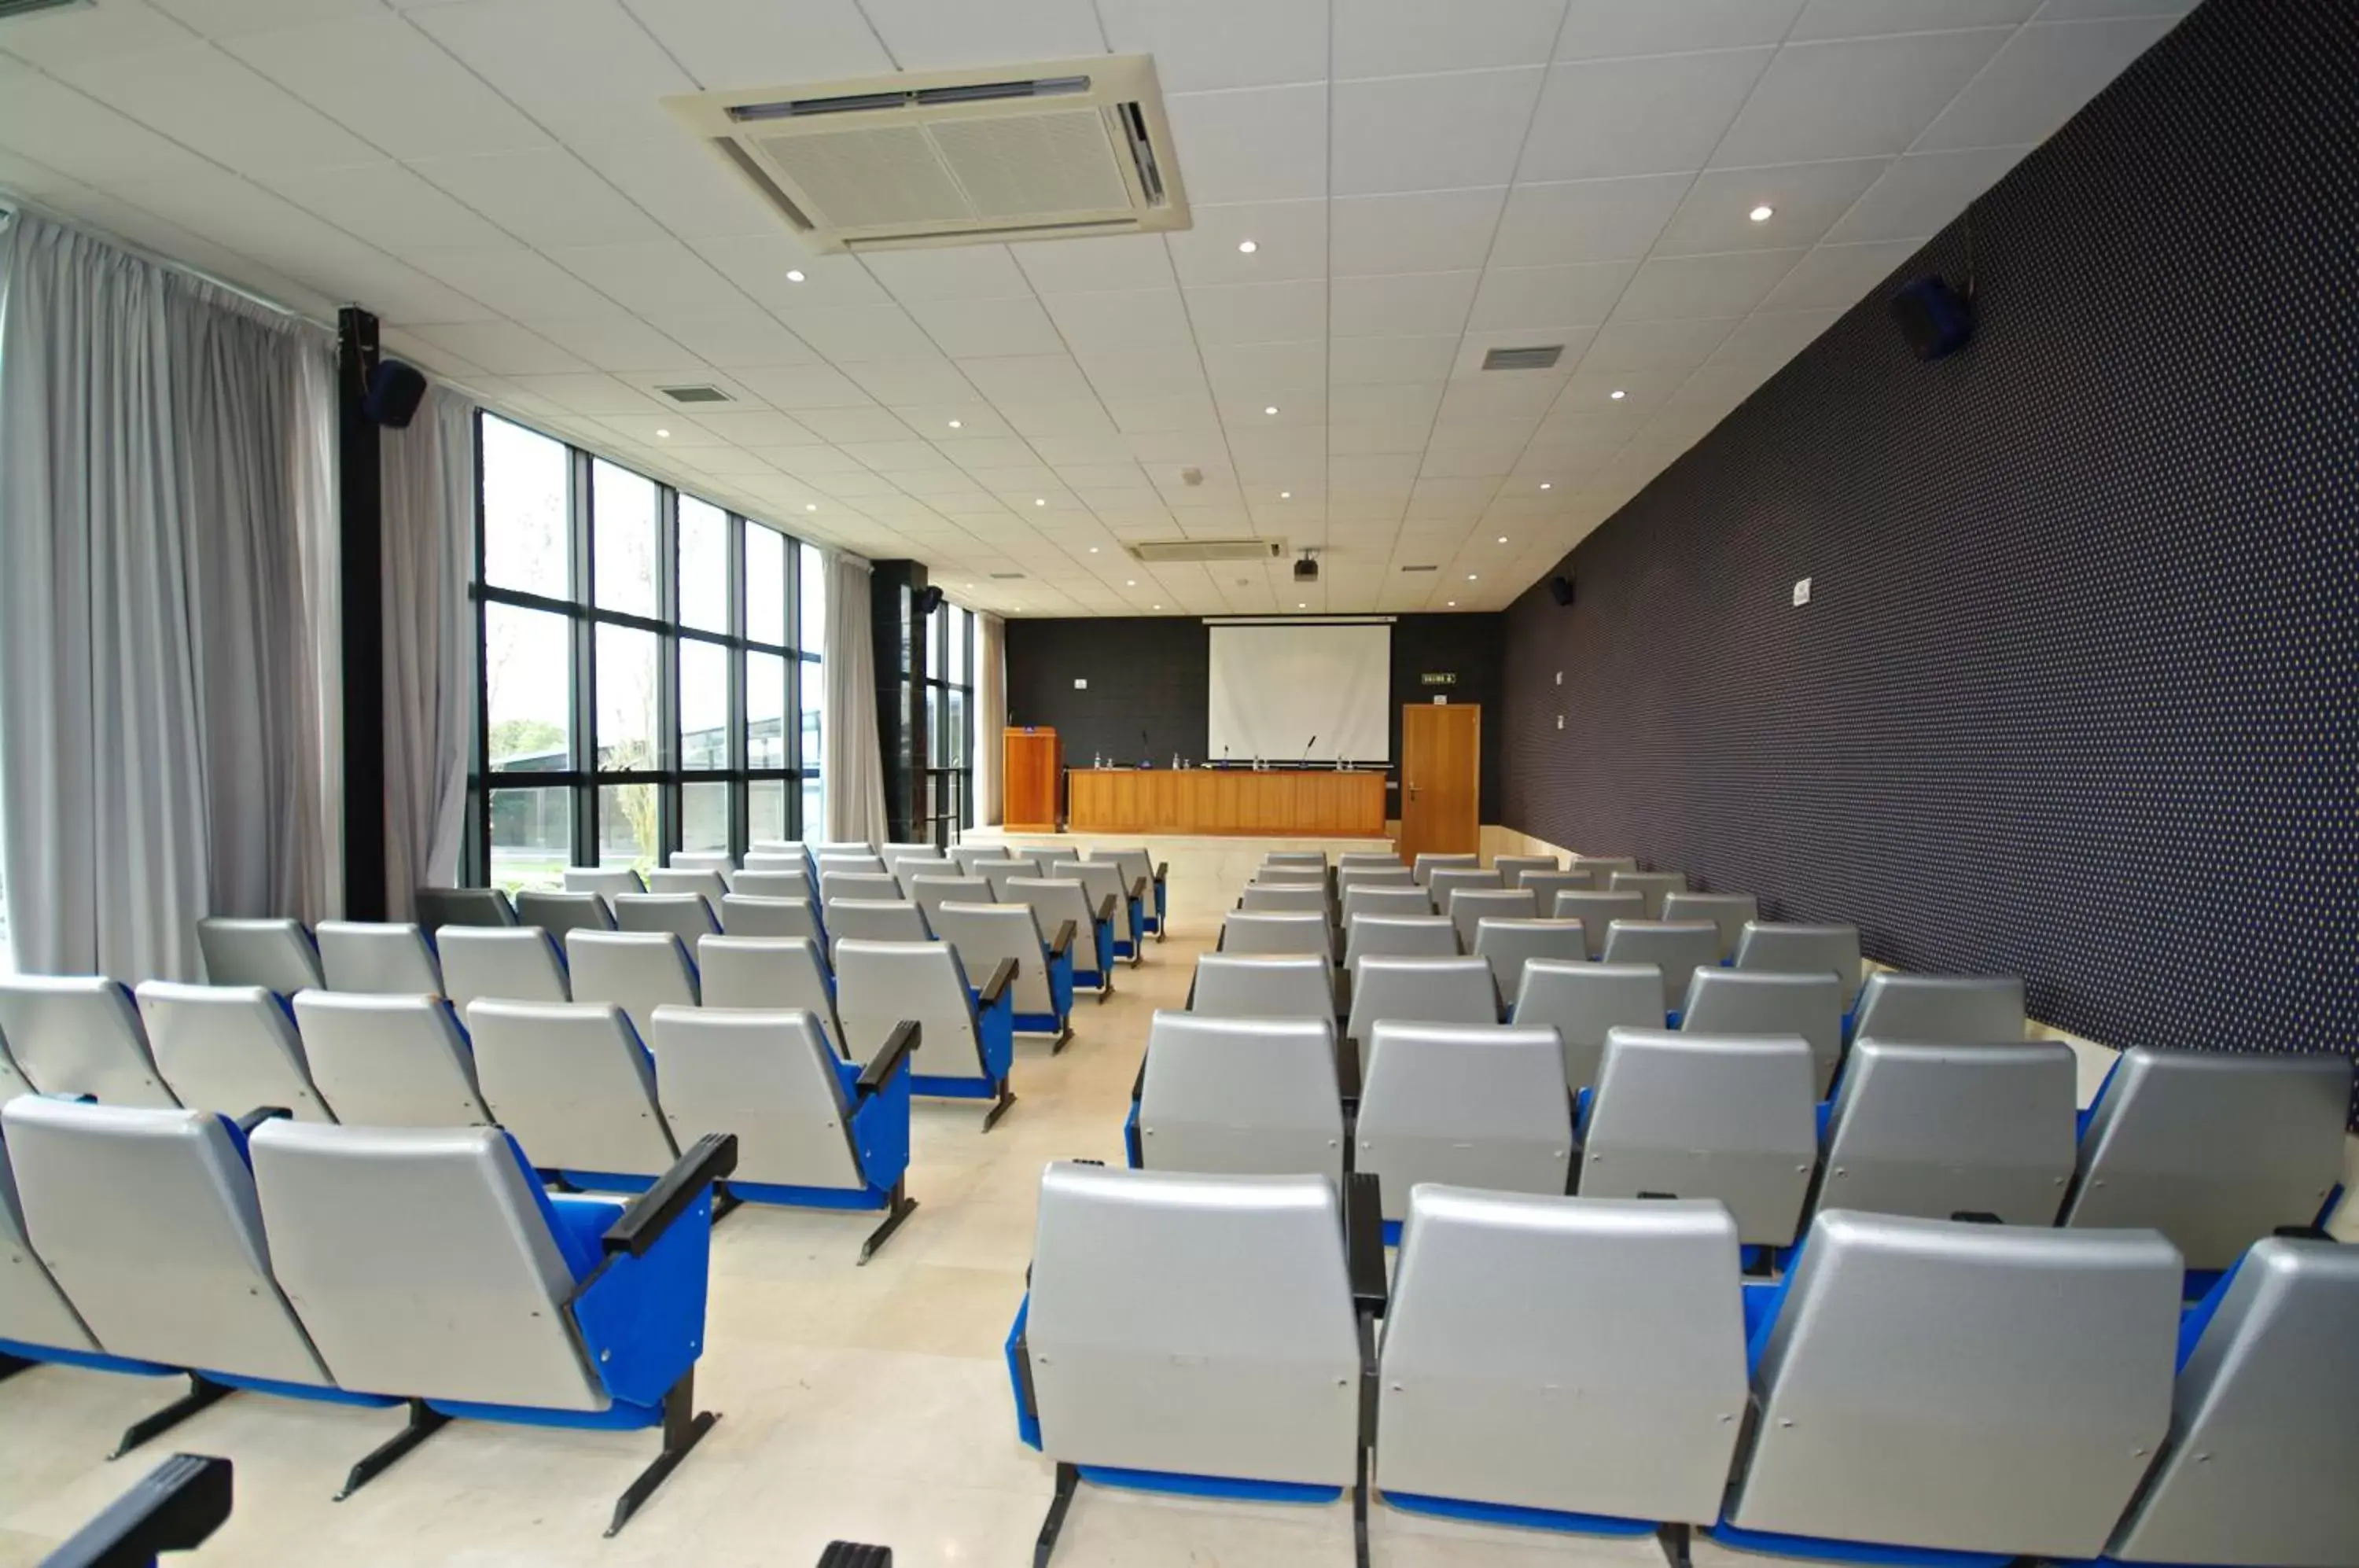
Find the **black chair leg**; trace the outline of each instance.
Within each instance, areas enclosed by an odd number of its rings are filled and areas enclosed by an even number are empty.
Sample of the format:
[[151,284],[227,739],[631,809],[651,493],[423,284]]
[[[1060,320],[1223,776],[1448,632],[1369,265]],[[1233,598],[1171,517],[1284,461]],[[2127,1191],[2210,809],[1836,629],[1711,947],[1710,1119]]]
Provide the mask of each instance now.
[[402,1429],[352,1466],[342,1488],[332,1500],[342,1502],[446,1425],[453,1419],[429,1408],[423,1399],[408,1400],[408,1419]]
[[725,1182],[714,1182],[713,1205],[710,1224],[717,1225],[721,1220],[743,1205],[745,1200],[729,1189]]
[[720,1418],[716,1412],[697,1412],[694,1409],[694,1373],[692,1368],[665,1395],[662,1451],[619,1497],[605,1536],[615,1536]]
[[0,1351],[0,1380],[5,1380],[36,1365],[33,1360]]
[[1669,1568],[1692,1568],[1690,1547],[1691,1529],[1684,1522],[1660,1524],[1657,1530],[1657,1539]]
[[888,1197],[886,1218],[871,1233],[863,1245],[857,1262],[858,1266],[864,1266],[918,1205],[917,1202],[907,1197],[905,1178],[897,1181]]
[[132,1424],[124,1432],[115,1450],[108,1455],[110,1461],[121,1457],[162,1432],[176,1426],[234,1392],[231,1386],[212,1381],[197,1373],[189,1373],[190,1389],[180,1399]]
[[1356,1568],[1370,1568],[1368,1499],[1369,1496],[1368,1449],[1364,1442],[1359,1446],[1356,1463],[1357,1467],[1353,1501],[1353,1519]]
[[1006,1081],[1003,1079],[998,1087],[998,1092],[984,1118],[981,1130],[987,1133],[1016,1099],[1008,1087]]
[[1073,1037],[1069,1013],[1060,1020],[1059,1029],[1050,1043],[1050,1051],[1052,1056],[1060,1054],[1071,1040]]
[[1047,1568],[1052,1555],[1078,1486],[1080,1475],[1077,1466],[1060,1462],[1056,1466],[1054,1493],[1036,1543],[1032,1568]]

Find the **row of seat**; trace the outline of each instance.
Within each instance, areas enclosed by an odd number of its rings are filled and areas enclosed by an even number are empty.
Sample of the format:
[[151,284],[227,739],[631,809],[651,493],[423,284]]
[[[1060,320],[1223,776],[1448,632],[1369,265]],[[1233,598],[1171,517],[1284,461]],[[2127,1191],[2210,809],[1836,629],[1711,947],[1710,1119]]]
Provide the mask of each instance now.
[[2182,1319],[2180,1255],[2152,1229],[2048,1230],[1831,1211],[1818,1215],[1796,1269],[1775,1289],[1745,1285],[1737,1223],[1717,1203],[1516,1195],[1420,1183],[1389,1288],[1361,1178],[1343,1197],[1319,1178],[1181,1175],[1053,1164],[1044,1175],[1030,1286],[1007,1343],[1020,1433],[1058,1464],[1037,1563],[1046,1563],[1082,1479],[1214,1496],[1315,1503],[1352,1488],[1362,1563],[1370,1492],[1397,1509],[1530,1529],[1658,1536],[1682,1566],[1691,1526],[1733,1547],[1818,1558],[1995,1566],[2015,1559],[2345,1568],[2359,1558],[2359,1367],[2348,1332],[2359,1316],[2359,1251],[2321,1241],[2265,1238]]

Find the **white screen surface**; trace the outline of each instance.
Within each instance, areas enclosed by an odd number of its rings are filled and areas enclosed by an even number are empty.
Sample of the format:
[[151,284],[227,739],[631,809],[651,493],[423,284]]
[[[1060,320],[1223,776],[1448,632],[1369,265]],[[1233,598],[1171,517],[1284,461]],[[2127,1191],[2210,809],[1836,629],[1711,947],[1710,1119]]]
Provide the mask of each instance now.
[[1295,762],[1309,757],[1312,761],[1390,762],[1388,714],[1390,627],[1387,624],[1214,626],[1210,629],[1209,760]]

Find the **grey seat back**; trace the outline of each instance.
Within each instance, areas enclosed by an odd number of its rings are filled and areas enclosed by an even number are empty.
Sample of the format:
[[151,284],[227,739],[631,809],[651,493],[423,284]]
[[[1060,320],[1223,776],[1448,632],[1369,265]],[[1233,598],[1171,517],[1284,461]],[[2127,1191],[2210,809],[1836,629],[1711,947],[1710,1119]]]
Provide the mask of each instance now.
[[1694,969],[1679,1010],[1681,1029],[1705,1033],[1800,1035],[1810,1043],[1813,1056],[1815,1090],[1821,1101],[1827,1096],[1843,1059],[1843,1014],[1847,996],[1832,973],[1786,973],[1771,971],[1742,971],[1712,966]]
[[984,1079],[975,1006],[955,947],[948,943],[872,943],[854,941],[842,943],[836,953],[837,1007],[842,1029],[842,1043],[854,1061],[864,1061],[886,1043],[900,1021],[910,1018],[920,1024],[920,1039],[909,1060],[912,1075]]
[[864,841],[828,841],[824,842],[807,842],[805,845],[806,853],[815,860],[827,857],[846,858],[864,857],[882,861],[874,844]]
[[1517,1025],[1554,1027],[1561,1040],[1568,1084],[1575,1090],[1595,1084],[1608,1031],[1618,1027],[1658,1029],[1666,1024],[1659,972],[1654,964],[1603,964],[1586,961],[1534,957],[1527,963],[1521,985],[1515,995],[1511,1020]]
[[1696,970],[1717,966],[1718,936],[1716,928],[1709,921],[1678,922],[1617,920],[1610,923],[1602,960],[1613,964],[1653,964],[1662,972],[1666,1011],[1678,1008]]
[[649,892],[655,894],[696,894],[705,898],[709,904],[716,905],[731,889],[720,870],[712,868],[682,867],[675,864],[675,867],[650,871],[647,877]]
[[1430,1184],[1413,1192],[1386,1320],[1380,1363],[1376,1485],[1386,1491],[1560,1512],[1691,1523],[1716,1519],[1748,1397],[1737,1234],[1726,1209],[1713,1203],[1625,1201],[1534,1196]]
[[814,855],[814,868],[823,885],[830,875],[885,876],[889,874],[882,856],[864,851],[826,851]]
[[538,927],[521,926],[504,929],[450,927],[436,932],[446,996],[458,1009],[480,997],[518,1000],[563,1002],[571,998],[561,951],[550,934]]
[[1438,869],[1472,869],[1480,867],[1480,855],[1454,853],[1444,854],[1423,853],[1417,855],[1412,865],[1413,878],[1420,886],[1430,885],[1431,874]]
[[1408,866],[1393,864],[1385,866],[1343,866],[1337,870],[1334,880],[1338,899],[1347,898],[1353,888],[1408,888],[1416,887],[1413,873]]
[[1475,951],[1480,921],[1488,919],[1517,920],[1536,920],[1539,913],[1535,894],[1518,889],[1459,888],[1450,894],[1444,913],[1455,923],[1462,948],[1469,953]]
[[955,863],[941,855],[911,854],[893,862],[890,870],[903,898],[914,898],[913,884],[919,877],[939,877],[959,876]]
[[966,869],[970,877],[979,877],[987,882],[996,901],[1012,901],[1006,887],[1010,879],[1018,877],[1030,878],[1035,872],[1031,863],[1024,859],[1003,856],[999,858],[978,860]]
[[1042,1177],[1027,1330],[1043,1453],[1060,1462],[1322,1486],[1350,1485],[1358,1448],[1357,1332],[1344,1258],[1339,1203],[1333,1184],[1318,1176],[1228,1176],[1107,1169],[1057,1162]]
[[1868,976],[1850,1029],[1854,1040],[1873,1034],[1884,1040],[1937,1040],[1962,1046],[2023,1039],[2023,981],[2013,975],[1876,975]]
[[723,933],[733,936],[796,937],[818,941],[822,930],[816,908],[808,899],[767,897],[734,893],[723,898],[721,910]]
[[1514,998],[1520,993],[1526,964],[1535,957],[1585,963],[1585,935],[1580,922],[1545,919],[1485,917],[1479,921],[1472,950],[1490,964],[1501,997]]
[[107,1105],[167,1108],[179,1105],[158,1069],[130,990],[116,982],[100,977],[20,975],[0,977],[0,1040],[28,1086],[43,1094],[70,1097],[87,1095]]
[[1837,975],[1847,1002],[1857,994],[1863,967],[1859,930],[1853,924],[1748,921],[1740,935],[1734,966],[1740,971],[1801,973],[1832,972]]
[[300,1120],[332,1120],[311,1081],[299,1038],[285,1000],[261,986],[207,986],[150,980],[137,987],[138,1007],[158,1073],[181,1105],[239,1117],[259,1107],[284,1108]]
[[1400,885],[1354,886],[1342,894],[1341,911],[1346,930],[1354,920],[1370,916],[1431,916],[1436,913],[1430,894],[1422,887]]
[[1065,863],[1063,874],[1078,879],[1093,909],[1110,898],[1113,901],[1112,934],[1115,942],[1136,945],[1141,933],[1135,929],[1131,920],[1130,890],[1118,866],[1103,861],[1075,861]]
[[933,924],[939,939],[957,950],[961,966],[969,977],[986,982],[1002,960],[1014,959],[1017,966],[1012,991],[1015,1011],[1020,1015],[1049,1015],[1057,1010],[1049,979],[1046,936],[1031,906],[1019,902],[993,904],[946,902],[940,906]]
[[2078,1560],[2096,1556],[2169,1427],[2180,1282],[2180,1257],[2153,1231],[2082,1232],[1954,1223],[1834,1211],[1818,1216],[1755,1371],[1760,1414],[1726,1517],[1744,1529],[1950,1551]]
[[1093,844],[1089,849],[1086,859],[1109,861],[1120,867],[1125,882],[1134,885],[1144,881],[1147,886],[1144,908],[1151,913],[1153,908],[1155,864],[1148,851],[1144,846],[1118,848]]
[[1518,877],[1518,887],[1533,892],[1538,906],[1544,915],[1553,915],[1558,894],[1566,891],[1593,891],[1593,880],[1587,873],[1576,870],[1552,871],[1526,871]]
[[562,874],[562,889],[571,892],[592,892],[610,898],[619,894],[635,894],[647,890],[636,868],[626,867],[567,867]]
[[947,859],[944,849],[929,841],[896,841],[881,845],[877,852],[888,871],[897,871],[902,864],[911,858],[932,859]]
[[109,1355],[175,1367],[311,1386],[330,1380],[278,1288],[239,1132],[228,1119],[209,1111],[93,1105],[37,1096],[21,1096],[0,1109],[27,1236],[93,1337]]
[[1448,914],[1453,893],[1462,889],[1503,890],[1505,882],[1497,870],[1450,866],[1434,868],[1430,872],[1426,884],[1438,911]]
[[1332,1019],[1223,1018],[1159,1009],[1150,1021],[1138,1114],[1140,1157],[1147,1170],[1247,1174],[1320,1174],[1341,1186],[1345,1159]]
[[808,1010],[821,1019],[826,1038],[832,1045],[842,1040],[830,983],[831,969],[816,941],[807,938],[774,938],[712,936],[701,939],[697,952],[701,1005],[708,1008],[739,1008],[770,1012]]
[[700,893],[618,894],[610,900],[620,932],[669,934],[688,944],[721,930],[713,901]]
[[497,1128],[319,1127],[274,1121],[251,1140],[255,1179],[277,1270],[326,1363],[346,1388],[399,1390],[413,1397],[552,1410],[599,1411],[610,1403],[565,1310],[576,1281],[549,1219],[549,1210],[507,1136]]
[[1522,877],[1527,874],[1560,872],[1562,863],[1554,855],[1502,855],[1495,857],[1492,866],[1502,876],[1504,887],[1514,889],[1522,887]]
[[1334,861],[1338,868],[1366,866],[1402,866],[1406,864],[1396,852],[1388,850],[1375,851],[1351,851],[1339,854]]
[[655,1073],[640,1037],[620,1007],[610,1002],[537,1003],[484,999],[472,1004],[466,1012],[483,1096],[496,1120],[514,1134],[531,1160],[541,1169],[658,1177],[669,1169],[679,1156],[657,1102]]
[[1687,881],[1684,873],[1617,871],[1612,873],[1606,884],[1610,891],[1624,892],[1635,891],[1640,893],[1645,908],[1645,919],[1651,920],[1664,920],[1664,900],[1671,892],[1686,890]]
[[2076,1068],[2071,1048],[2055,1041],[1963,1047],[1861,1040],[1852,1050],[1832,1106],[1819,1206],[1947,1220],[1959,1214],[1994,1214],[2008,1225],[2052,1225],[2073,1169]]
[[1612,875],[1620,872],[1639,870],[1635,857],[1574,855],[1570,868],[1589,871],[1596,880],[1596,885],[1602,888],[1607,887]]
[[1552,1029],[1485,1024],[1451,1025],[1386,1020],[1374,1023],[1366,1041],[1362,1095],[1354,1133],[1354,1170],[1379,1176],[1386,1219],[1406,1219],[1412,1188],[1426,1181],[1494,1191],[1564,1194],[1571,1186],[1574,1149],[1571,1102],[1563,1081],[1561,1050]]
[[1582,923],[1589,954],[1593,958],[1602,958],[1611,926],[1614,921],[1641,920],[1644,915],[1644,898],[1636,893],[1561,892],[1556,894],[1552,907],[1553,918],[1578,920]]
[[986,879],[976,877],[946,877],[927,876],[912,878],[910,896],[920,907],[928,920],[929,928],[940,931],[939,910],[944,902],[989,903],[996,901],[996,896]]
[[671,853],[667,858],[667,866],[672,869],[725,872],[735,868],[736,861],[728,850],[683,850]]
[[1332,963],[1320,955],[1241,956],[1210,953],[1198,958],[1188,1011],[1207,1016],[1232,1018],[1302,1018],[1332,1021],[1336,1016]]
[[864,899],[843,899],[830,907],[828,930],[832,943],[844,939],[898,942],[918,942],[933,940],[933,934],[919,905],[910,900]]
[[207,979],[214,985],[254,985],[287,995],[324,984],[316,944],[300,921],[289,919],[246,919],[213,917],[198,920],[197,932]]
[[1675,890],[1668,892],[1663,902],[1661,918],[1668,921],[1712,920],[1719,929],[1720,959],[1724,963],[1733,959],[1746,924],[1758,920],[1758,899],[1751,894],[1701,893]]
[[1091,900],[1079,879],[1061,877],[1054,878],[1016,877],[1007,881],[1009,901],[1030,904],[1041,932],[1051,936],[1069,920],[1073,924],[1072,953],[1075,968],[1104,975],[1111,970],[1114,956],[1109,947],[1101,951]]
[[7,1155],[5,1118],[0,1118],[0,1341],[95,1355],[101,1349],[33,1247],[26,1233],[21,1206]]
[[2125,1051],[2104,1083],[2079,1147],[2074,1185],[2061,1224],[2084,1227],[2152,1226],[2171,1238],[2193,1269],[2225,1269],[2252,1243],[2281,1226],[2311,1224],[2341,1174],[2354,1069],[2348,1058],[2335,1055],[2268,1055],[2139,1049]]
[[1322,915],[1305,913],[1254,913],[1239,911],[1228,914],[1223,920],[1218,951],[1237,954],[1316,954],[1332,960],[1333,932]]
[[668,932],[621,931],[607,933],[577,931],[568,935],[567,947],[573,997],[578,1004],[611,1004],[621,1008],[641,1033],[651,1022],[654,1007],[665,1005],[698,1006],[700,996],[698,977],[689,950],[678,936]]
[[2359,1248],[2327,1242],[2269,1237],[2255,1243],[2183,1361],[2173,1398],[2170,1438],[2105,1553],[2114,1562],[2167,1563],[2270,1563],[2290,1568],[2332,1568],[2350,1563],[2359,1536],[2359,1489],[2349,1483],[2359,1468],[2359,1357],[2351,1354],[2351,1327],[2359,1321]]
[[803,844],[795,841],[757,841],[750,846],[741,864],[743,869],[810,872],[810,859]]
[[430,887],[415,889],[413,902],[418,924],[428,931],[437,931],[445,926],[483,927],[506,927],[516,924],[516,914],[505,891],[495,887]]
[[517,894],[518,918],[523,924],[541,929],[561,942],[567,932],[576,929],[614,930],[613,914],[603,895],[592,892],[553,892],[527,890]]
[[1252,881],[1256,886],[1310,887],[1324,890],[1328,885],[1328,876],[1324,867],[1266,863],[1255,872]]
[[821,877],[822,915],[837,903],[847,900],[877,901],[897,900],[901,896],[900,883],[890,874],[879,871],[849,872],[830,869],[821,872]]
[[1331,905],[1324,887],[1252,883],[1242,890],[1238,908],[1247,912],[1277,913],[1290,912],[1315,913],[1327,918]]
[[313,1082],[337,1119],[351,1126],[418,1127],[486,1124],[494,1119],[482,1102],[470,1046],[449,1003],[440,997],[310,991],[298,993],[291,1002]]
[[745,1182],[857,1191],[864,1186],[853,1138],[849,1105],[819,1016],[808,1010],[745,1011],[668,1007],[658,1009],[652,1045],[662,1086],[663,1111],[678,1146],[687,1149],[707,1134],[734,1133],[740,1141],[735,1180]]
[[1446,918],[1430,913],[1418,916],[1363,915],[1350,923],[1345,935],[1345,967],[1355,975],[1362,960],[1370,956],[1456,957],[1463,954],[1456,925]]
[[995,844],[962,844],[952,846],[948,855],[959,868],[962,876],[977,876],[974,867],[980,863],[988,860],[999,860],[1007,858],[1006,846]]
[[1397,957],[1369,954],[1354,968],[1347,1036],[1366,1044],[1376,1026],[1386,1021],[1496,1026],[1501,1010],[1489,963],[1479,957]]
[[422,929],[411,923],[327,920],[314,928],[327,990],[386,994],[441,994],[442,983],[439,964],[431,944]]
[[1282,866],[1316,868],[1323,872],[1327,866],[1327,856],[1323,850],[1273,851],[1265,854],[1264,866]]
[[1608,1035],[1584,1136],[1581,1191],[1587,1195],[1632,1198],[1649,1193],[1721,1200],[1733,1212],[1745,1244],[1782,1247],[1794,1241],[1819,1147],[1810,1048],[1799,1037],[1710,1036],[1658,1029],[1614,1028]]
[[816,891],[808,874],[800,869],[748,868],[739,871],[729,891],[732,895],[775,898],[788,898],[808,902],[816,902]]

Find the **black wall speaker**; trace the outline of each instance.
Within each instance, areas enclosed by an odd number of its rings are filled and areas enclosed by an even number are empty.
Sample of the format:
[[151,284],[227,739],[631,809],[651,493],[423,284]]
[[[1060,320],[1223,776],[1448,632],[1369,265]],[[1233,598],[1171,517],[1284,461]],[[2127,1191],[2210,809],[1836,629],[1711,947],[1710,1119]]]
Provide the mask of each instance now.
[[1576,593],[1574,579],[1569,575],[1560,574],[1549,577],[1549,589],[1556,604],[1560,606],[1569,607],[1574,604]]
[[363,412],[373,424],[394,429],[406,428],[418,409],[427,388],[427,380],[417,369],[398,360],[382,359],[371,369],[363,398]]
[[1892,298],[1890,310],[1915,354],[1923,361],[1939,360],[1966,345],[1975,329],[1975,310],[1973,297],[1959,292],[1939,275],[1927,275],[1904,283]]
[[915,612],[919,618],[929,615],[944,603],[945,597],[944,592],[939,586],[929,586],[916,593],[913,602]]

